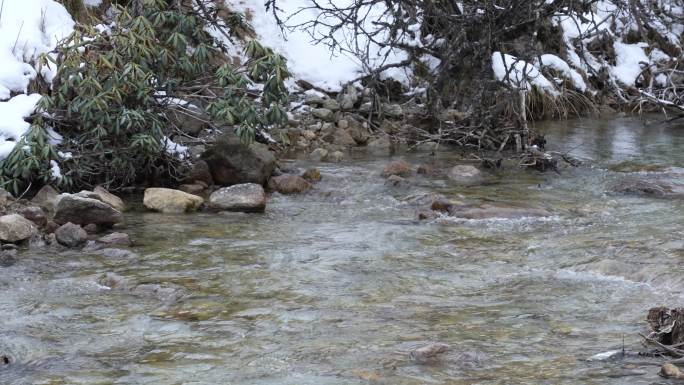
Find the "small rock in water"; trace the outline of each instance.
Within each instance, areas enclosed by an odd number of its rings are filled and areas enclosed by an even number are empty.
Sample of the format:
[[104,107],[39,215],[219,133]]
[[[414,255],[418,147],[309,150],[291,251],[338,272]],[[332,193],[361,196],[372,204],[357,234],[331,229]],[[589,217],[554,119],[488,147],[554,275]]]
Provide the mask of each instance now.
[[16,253],[17,253],[15,249],[11,250],[0,250],[0,267],[9,267],[15,264],[16,262]]
[[306,192],[308,190],[312,187],[310,183],[307,180],[297,175],[288,174],[290,175],[284,175],[273,177],[269,179],[268,186],[271,190],[276,191],[282,194],[294,194]]
[[178,190],[163,188],[147,188],[144,193],[143,203],[146,208],[164,213],[181,213],[194,211],[198,209],[204,202],[203,198],[196,195],[191,194]]
[[448,173],[448,178],[458,184],[467,185],[477,184],[482,182],[484,178],[482,172],[474,166],[468,165],[457,165],[450,169]]
[[397,187],[398,186],[407,186],[409,183],[406,179],[401,177],[402,176],[394,175],[390,175],[385,182],[386,185],[389,185]]
[[684,379],[684,375],[678,367],[673,364],[669,363],[667,363],[662,365],[661,370],[659,374],[663,377],[665,378]]
[[413,350],[409,352],[409,357],[410,359],[419,363],[423,363],[437,358],[450,350],[450,345],[443,343],[431,343],[427,345]]
[[317,182],[321,180],[322,179],[320,171],[316,168],[312,168],[305,171],[302,176],[304,179],[310,182]]
[[343,161],[344,159],[344,154],[340,151],[335,151],[327,157],[327,159],[329,162],[338,163]]
[[219,189],[211,194],[209,200],[212,207],[219,210],[249,212],[264,212],[266,204],[266,198],[264,190],[262,186],[254,183],[248,183],[231,186]]
[[317,149],[313,150],[309,156],[311,160],[318,161],[323,161],[327,159],[329,153],[326,149],[320,148],[315,148]]
[[393,175],[403,177],[407,177],[411,176],[411,171],[412,173],[411,167],[408,163],[402,160],[396,160],[392,161],[386,165],[382,173],[383,177],[387,178]]
[[129,235],[124,233],[115,232],[102,237],[98,239],[98,243],[99,242],[110,245],[117,245],[130,246],[131,242]]

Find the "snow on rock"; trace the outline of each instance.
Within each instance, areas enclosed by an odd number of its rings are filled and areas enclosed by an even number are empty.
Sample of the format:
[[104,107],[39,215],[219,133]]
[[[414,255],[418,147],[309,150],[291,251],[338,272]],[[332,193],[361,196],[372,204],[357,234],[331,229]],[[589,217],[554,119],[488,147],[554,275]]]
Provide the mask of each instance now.
[[559,94],[556,88],[543,74],[541,74],[536,66],[532,64],[508,54],[503,54],[499,51],[492,53],[492,68],[496,77],[499,81],[503,81],[514,87],[523,88],[529,90],[534,85],[554,96]]
[[643,49],[649,46],[645,43],[627,44],[617,41],[615,41],[613,45],[616,56],[616,65],[611,68],[610,72],[618,81],[627,86],[634,86],[637,79],[642,71],[642,67],[640,63],[650,63],[649,59]]
[[0,159],[5,158],[12,150],[21,137],[27,132],[31,125],[23,119],[33,113],[36,104],[41,98],[41,94],[36,94],[26,95],[22,94],[14,97],[6,102],[0,102]]
[[[6,157],[20,138],[29,129],[29,124],[23,119],[31,114],[41,96],[37,94],[26,95],[29,82],[37,76],[36,60],[39,56],[54,49],[57,43],[73,32],[74,21],[62,5],[52,0],[4,0],[0,18],[0,118],[0,159]],[[42,73],[49,82],[55,74],[56,68],[44,68]],[[10,99],[12,93],[21,93]]]
[[586,91],[587,87],[585,82],[581,75],[576,70],[571,68],[564,60],[557,56],[552,54],[545,54],[540,56],[538,62],[536,63],[538,67],[550,67],[556,70],[571,81],[576,89],[582,92]]

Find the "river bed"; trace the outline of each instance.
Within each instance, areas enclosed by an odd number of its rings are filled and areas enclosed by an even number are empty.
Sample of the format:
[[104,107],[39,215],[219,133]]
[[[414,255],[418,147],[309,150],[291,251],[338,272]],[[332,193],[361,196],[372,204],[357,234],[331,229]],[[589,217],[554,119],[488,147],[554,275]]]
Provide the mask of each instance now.
[[[0,367],[0,384],[411,384],[662,384],[655,361],[631,356],[607,361],[587,361],[588,356],[614,349],[641,350],[638,333],[645,331],[646,310],[657,305],[681,306],[684,292],[684,200],[606,194],[612,183],[626,176],[666,178],[675,183],[684,183],[684,128],[629,118],[538,123],[553,150],[562,148],[590,161],[588,165],[555,173],[513,170],[495,171],[485,186],[456,187],[443,177],[412,176],[408,187],[387,186],[380,174],[390,158],[358,154],[339,164],[292,161],[291,168],[319,167],[324,178],[311,192],[296,196],[271,195],[265,214],[205,213],[178,216],[130,211],[121,230],[130,234],[135,243],[128,254],[113,254],[24,250],[14,265],[0,269],[0,353],[8,355],[11,364]],[[469,203],[495,202],[544,208],[553,214],[542,218],[467,220],[444,218],[419,222],[414,197],[432,193]],[[458,151],[400,153],[391,159],[405,159],[413,165],[434,162],[443,169],[460,161]],[[432,341],[448,343],[452,349],[440,360],[426,364],[409,361],[407,351]],[[109,273],[131,285],[163,285],[169,292],[106,287],[101,277]]]

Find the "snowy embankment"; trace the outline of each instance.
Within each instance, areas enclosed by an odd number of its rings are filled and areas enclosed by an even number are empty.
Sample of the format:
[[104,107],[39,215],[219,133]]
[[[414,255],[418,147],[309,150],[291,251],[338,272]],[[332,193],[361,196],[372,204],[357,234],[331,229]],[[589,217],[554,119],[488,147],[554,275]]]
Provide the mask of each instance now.
[[43,76],[47,81],[51,81],[56,69],[46,67],[40,68],[37,64],[39,56],[53,50],[59,41],[68,36],[73,31],[74,21],[64,7],[52,0],[12,0],[4,1],[0,14],[0,159],[7,156],[30,126],[24,119],[32,113],[41,95],[29,92],[29,83],[38,76]]

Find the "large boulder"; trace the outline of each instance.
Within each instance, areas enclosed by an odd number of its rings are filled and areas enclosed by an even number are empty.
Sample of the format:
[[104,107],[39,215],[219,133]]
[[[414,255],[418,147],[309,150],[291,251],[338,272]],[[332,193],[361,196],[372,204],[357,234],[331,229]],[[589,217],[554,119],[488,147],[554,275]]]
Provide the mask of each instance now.
[[126,211],[126,206],[122,199],[106,190],[106,189],[100,186],[96,186],[93,191],[100,199],[102,201],[108,204],[114,208],[120,211]]
[[11,214],[0,216],[0,241],[7,242],[19,242],[31,238],[36,233],[36,229],[33,223],[19,214]]
[[202,205],[204,201],[202,197],[177,190],[165,188],[149,188],[144,191],[143,203],[145,207],[151,210],[166,213],[183,213],[197,210]]
[[254,143],[248,146],[244,145],[236,135],[226,135],[202,154],[202,159],[208,164],[214,183],[223,186],[245,183],[255,183],[264,185],[276,167],[276,158],[269,150],[267,146],[259,143]]
[[55,208],[55,212],[54,221],[59,224],[64,224],[69,222],[80,225],[94,224],[105,227],[113,225],[122,221],[123,217],[121,212],[110,205],[98,199],[84,197],[73,194],[61,194],[58,198]]
[[264,189],[260,184],[250,183],[245,184],[240,184],[222,188],[212,193],[209,198],[210,206],[219,210],[230,211],[253,212],[262,212],[265,210],[266,198]]
[[88,236],[87,232],[80,226],[69,222],[56,229],[55,234],[54,232],[57,242],[64,246],[69,247],[76,247],[86,243]]
[[270,178],[268,186],[272,191],[276,191],[282,194],[294,194],[301,193],[305,192],[313,186],[309,182],[302,177],[297,175],[293,175],[283,175]]
[[481,183],[484,179],[482,172],[477,168],[473,166],[469,165],[457,165],[450,169],[447,175],[450,180],[458,184],[469,185]]

